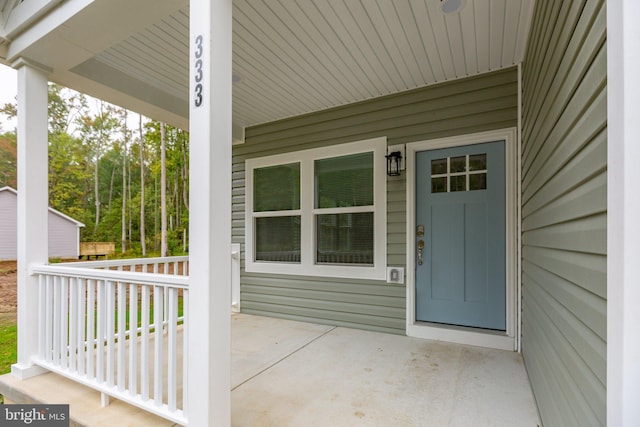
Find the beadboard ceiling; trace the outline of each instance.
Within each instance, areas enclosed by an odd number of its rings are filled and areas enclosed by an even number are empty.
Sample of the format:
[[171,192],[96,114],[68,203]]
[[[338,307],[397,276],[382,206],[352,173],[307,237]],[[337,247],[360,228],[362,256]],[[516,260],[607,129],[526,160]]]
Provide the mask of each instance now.
[[[522,62],[535,0],[462,0],[463,7],[458,13],[444,14],[441,0],[233,0],[233,125],[249,126],[499,69]],[[140,96],[158,109],[145,112],[166,110],[179,117],[188,117],[188,66],[189,12],[188,1],[172,1],[175,9],[133,30],[123,21],[122,25],[127,35],[84,57],[81,62],[67,61],[65,71],[52,67],[63,83],[73,87],[73,74],[83,78],[79,88],[88,93],[99,86],[108,87],[132,97]],[[0,0],[0,6],[13,4],[11,0]],[[122,97],[120,105],[128,106],[126,97]],[[118,103],[118,97],[112,94],[110,101]],[[87,80],[94,81],[96,85],[87,84]]]

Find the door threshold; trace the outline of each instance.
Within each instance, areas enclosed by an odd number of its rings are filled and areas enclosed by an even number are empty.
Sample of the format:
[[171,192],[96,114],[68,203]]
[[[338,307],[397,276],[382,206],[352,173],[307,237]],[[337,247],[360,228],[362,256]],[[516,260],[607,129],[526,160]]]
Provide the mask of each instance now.
[[407,335],[412,337],[461,344],[477,346],[510,351],[516,351],[517,345],[515,337],[509,335],[504,331],[500,331],[443,324],[417,321],[407,325]]

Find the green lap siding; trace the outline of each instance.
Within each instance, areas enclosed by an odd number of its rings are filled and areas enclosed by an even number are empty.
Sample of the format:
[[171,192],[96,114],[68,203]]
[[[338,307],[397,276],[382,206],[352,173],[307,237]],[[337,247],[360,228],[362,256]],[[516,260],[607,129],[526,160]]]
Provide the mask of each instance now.
[[[509,69],[449,82],[257,126],[246,129],[245,143],[233,147],[233,241],[242,246],[241,279],[241,306],[243,312],[394,333],[404,334],[406,321],[406,290],[404,285],[391,285],[383,281],[250,273],[244,272],[245,214],[245,160],[255,158],[385,136],[391,145],[517,126],[517,69]],[[397,177],[388,177],[387,185],[387,264],[391,266],[406,266],[406,188],[404,175]]]
[[606,29],[605,0],[561,2],[537,2],[527,53],[523,66],[522,101],[522,352],[544,426],[593,426],[606,424],[606,231],[607,187]]

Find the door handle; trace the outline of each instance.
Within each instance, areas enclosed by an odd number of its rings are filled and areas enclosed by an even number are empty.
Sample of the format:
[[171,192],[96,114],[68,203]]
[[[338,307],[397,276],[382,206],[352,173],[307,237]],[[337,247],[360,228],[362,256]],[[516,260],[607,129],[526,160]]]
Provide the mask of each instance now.
[[418,246],[417,253],[417,261],[418,265],[422,265],[423,263],[423,250],[425,245],[423,240],[422,239],[418,241],[418,243],[417,248]]

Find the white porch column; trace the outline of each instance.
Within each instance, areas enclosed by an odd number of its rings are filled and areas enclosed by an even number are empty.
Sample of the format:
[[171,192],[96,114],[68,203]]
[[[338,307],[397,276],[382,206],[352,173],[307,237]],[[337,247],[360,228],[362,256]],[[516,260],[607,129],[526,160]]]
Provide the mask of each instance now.
[[231,170],[232,108],[231,94],[232,76],[232,0],[190,0],[190,242],[189,341],[188,405],[187,414],[190,426],[230,426],[231,387],[230,366],[231,210]]
[[640,310],[638,306],[640,299],[640,81],[637,76],[640,65],[640,3],[636,0],[607,1],[608,148],[607,293],[607,425],[612,426],[636,426],[640,417]]
[[12,374],[24,379],[44,372],[41,368],[33,365],[31,360],[38,352],[38,279],[28,274],[32,264],[44,264],[48,262],[48,182],[47,73],[23,60],[19,60],[12,66],[18,70],[17,167],[18,194],[17,205],[17,256],[18,260],[17,285],[17,326],[18,362],[12,366]]

